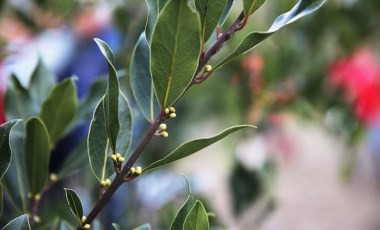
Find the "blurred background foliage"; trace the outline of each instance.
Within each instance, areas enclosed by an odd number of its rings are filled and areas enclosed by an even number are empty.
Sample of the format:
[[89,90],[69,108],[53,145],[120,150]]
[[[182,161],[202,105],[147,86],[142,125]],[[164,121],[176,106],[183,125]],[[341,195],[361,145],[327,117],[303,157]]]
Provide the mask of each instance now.
[[[269,140],[275,139],[283,144],[277,144],[284,152],[291,151],[288,142],[298,142],[294,140],[283,141],[277,127],[281,127],[289,121],[288,116],[295,117],[303,122],[312,122],[342,138],[348,150],[342,159],[339,174],[348,181],[355,170],[357,146],[366,143],[375,157],[379,155],[380,94],[379,41],[380,2],[368,0],[331,0],[315,13],[289,26],[261,44],[253,51],[216,71],[208,81],[192,89],[176,106],[178,117],[169,123],[170,138],[164,142],[153,140],[139,162],[143,166],[162,157],[184,140],[210,134],[230,125],[248,123],[258,125],[257,135]],[[57,76],[57,81],[73,75],[77,75],[78,97],[83,98],[88,94],[93,83],[100,82],[108,68],[92,39],[98,37],[106,41],[115,52],[118,68],[123,71],[122,85],[127,95],[131,98],[128,74],[130,59],[135,43],[144,28],[148,9],[142,0],[85,1],[73,0],[58,1],[52,0],[9,0],[0,2],[1,90],[3,96],[10,72],[16,72],[26,83],[37,56],[40,56],[49,69]],[[104,229],[109,229],[111,222],[118,222],[125,230],[146,222],[152,223],[153,229],[167,229],[174,215],[186,197],[186,184],[179,172],[184,172],[189,178],[194,190],[204,198],[206,209],[217,213],[212,219],[213,229],[233,228],[240,225],[235,223],[246,209],[251,211],[253,217],[250,226],[260,226],[276,207],[275,192],[278,162],[268,146],[267,154],[251,166],[239,155],[239,151],[255,155],[255,151],[242,147],[241,138],[249,143],[252,137],[243,134],[239,138],[235,135],[192,160],[149,174],[121,189],[101,214],[100,219]],[[41,209],[41,219],[52,219],[50,210],[60,210],[60,217],[71,223],[75,223],[68,210],[62,187],[69,185],[79,192],[87,212],[91,208],[98,195],[97,186],[90,174],[86,150],[80,143],[87,136],[88,124],[83,124],[59,143],[51,164],[52,173],[58,170],[66,159],[76,163],[80,172],[53,187]],[[244,35],[254,30],[266,30],[278,15],[290,9],[297,1],[269,1],[250,19],[248,25],[226,44],[217,56],[221,57],[233,49]],[[139,139],[148,126],[134,103],[135,121],[138,125],[134,132],[135,140]],[[0,222],[0,227],[18,213],[10,202],[6,202]],[[235,1],[235,6],[222,29],[227,27],[238,16],[241,2]],[[227,191],[228,196],[222,196],[222,206],[215,199],[215,193]],[[235,214],[236,221],[228,221],[226,212]],[[2,122],[6,119],[2,110]],[[219,179],[215,174],[223,175]],[[263,142],[268,145],[273,142]]]

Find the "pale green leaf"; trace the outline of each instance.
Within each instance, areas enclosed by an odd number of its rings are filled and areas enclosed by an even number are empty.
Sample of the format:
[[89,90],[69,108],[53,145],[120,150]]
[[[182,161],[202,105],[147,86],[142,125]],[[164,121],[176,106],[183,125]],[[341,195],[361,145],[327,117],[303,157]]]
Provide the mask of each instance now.
[[103,41],[96,38],[94,39],[97,44],[103,55],[106,59],[108,63],[108,72],[109,70],[108,79],[108,86],[105,94],[103,100],[104,113],[105,117],[106,126],[106,130],[109,140],[109,144],[113,152],[116,153],[116,142],[120,127],[119,119],[118,115],[119,93],[119,83],[116,70],[113,63],[114,61],[114,57],[112,52],[108,45]]
[[162,108],[172,106],[176,101],[184,92],[186,88],[190,83],[197,67],[201,48],[200,27],[200,20],[198,14],[189,8],[186,1],[171,0],[165,6],[159,16],[157,22],[152,38],[151,45],[151,63],[150,67],[156,94],[159,102]]
[[65,187],[66,198],[69,205],[71,211],[76,218],[77,218],[78,222],[80,222],[83,215],[83,210],[81,201],[79,197],[74,190],[66,188]]
[[206,211],[202,203],[198,200],[197,199],[196,203],[191,210],[187,216],[184,223],[183,228],[185,230],[207,230],[209,229],[209,225],[208,216]]
[[151,225],[149,224],[145,224],[143,225],[142,225],[132,229],[133,230],[151,230]]
[[24,214],[16,218],[11,221],[5,226],[1,229],[4,230],[28,230],[32,229],[30,227],[29,221],[28,214]]
[[53,145],[63,133],[74,117],[77,105],[76,87],[73,79],[67,79],[62,82],[56,85],[51,91],[47,99],[43,103],[40,115],[41,118],[44,123],[45,124],[49,134],[51,143]]
[[50,72],[44,64],[41,59],[39,59],[35,68],[33,72],[32,73],[31,79],[29,85],[29,89],[33,102],[38,104],[39,107],[48,96],[51,89],[54,85],[55,80],[55,76]]
[[155,95],[153,86],[152,79],[149,68],[150,64],[149,56],[150,54],[148,42],[145,37],[145,33],[142,33],[135,47],[132,57],[130,68],[130,73],[131,87],[136,101],[141,111],[144,116],[148,121],[153,122],[160,112],[160,106]]
[[186,218],[189,213],[196,202],[195,198],[192,193],[191,190],[190,185],[186,177],[185,177],[188,187],[188,192],[189,194],[185,202],[181,208],[180,208],[171,224],[170,230],[172,230],[181,229],[183,226]]
[[176,149],[164,158],[157,161],[151,164],[144,169],[144,172],[151,171],[155,169],[171,163],[186,157],[222,139],[232,133],[244,128],[256,128],[255,126],[249,125],[240,125],[231,127],[212,137],[208,138],[204,138],[190,141],[183,144]]
[[25,163],[30,192],[34,195],[39,193],[44,187],[47,181],[49,169],[49,164],[50,154],[49,143],[50,143],[48,134],[45,126],[41,120],[37,117],[33,117],[26,122],[25,132],[26,132],[24,147]]
[[243,0],[243,4],[244,12],[245,16],[248,16],[252,14],[260,8],[266,1],[267,0]]
[[200,15],[202,28],[202,42],[205,43],[209,38],[215,29],[224,11],[226,6],[227,0],[195,0],[195,4],[196,8]]
[[12,151],[11,152],[10,142],[9,138],[11,130],[20,120],[13,120],[0,125],[0,181],[6,172],[7,171],[11,161]]
[[15,207],[21,212],[26,213],[28,209],[28,200],[26,196],[28,192],[26,184],[27,184],[27,180],[26,175],[24,164],[24,145],[25,131],[23,123],[18,122],[11,130],[9,139],[12,153],[12,157],[10,165],[6,173],[3,178],[4,188]]
[[324,4],[327,0],[300,0],[290,11],[277,17],[273,24],[267,32],[255,32],[248,34],[233,52],[232,52],[223,60],[214,67],[215,68],[219,67],[229,62],[235,58],[249,51],[257,46],[261,42],[276,32],[283,27],[311,13],[315,11]]
[[39,111],[39,105],[37,102],[33,101],[29,92],[20,82],[16,75],[12,74],[10,78],[10,82],[7,87],[5,95],[5,108],[7,120],[19,119],[20,117],[25,123],[28,118],[35,115],[38,115]]

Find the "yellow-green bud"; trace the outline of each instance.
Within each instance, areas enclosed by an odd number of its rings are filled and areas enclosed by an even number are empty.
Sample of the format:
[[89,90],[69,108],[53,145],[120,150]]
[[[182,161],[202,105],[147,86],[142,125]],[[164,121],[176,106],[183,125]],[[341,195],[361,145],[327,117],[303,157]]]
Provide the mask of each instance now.
[[41,222],[41,220],[39,216],[33,216],[33,218],[34,222],[39,223]]
[[83,226],[84,227],[82,228],[87,230],[91,228],[90,224],[86,224]]
[[111,158],[115,163],[117,160],[117,156],[114,154],[113,155],[112,153]]
[[212,68],[212,66],[210,65],[206,65],[204,68],[205,71],[207,72],[211,72]]
[[136,173],[137,175],[141,175],[142,173],[142,169],[139,165],[137,168],[136,166]]
[[119,157],[118,160],[118,162],[123,163],[125,159],[124,157]]
[[169,108],[165,108],[164,112],[165,114],[169,114],[170,112]]
[[168,138],[168,132],[164,131],[160,133],[161,136],[166,138],[167,136]]
[[39,201],[41,199],[41,195],[40,194],[36,194],[35,196],[34,194],[34,199],[35,201]]
[[136,170],[136,168],[135,167],[131,167],[130,170],[131,174],[135,174]]
[[103,187],[107,186],[106,185],[106,184],[105,180],[101,180],[100,182],[100,186]]
[[115,155],[117,160],[121,157],[121,154],[120,153],[116,153]]
[[171,113],[175,113],[176,111],[174,107],[169,107],[170,114]]
[[176,117],[176,113],[172,113],[169,115],[171,118],[175,118]]
[[54,173],[51,173],[49,177],[50,181],[52,182],[56,182],[58,179],[58,175]]
[[105,181],[105,186],[108,187],[112,184],[111,183],[110,179],[107,178]]
[[81,221],[81,223],[85,223],[87,219],[87,217],[86,216],[82,216]]
[[167,129],[167,125],[163,123],[161,125],[160,123],[159,129],[162,130],[166,130]]

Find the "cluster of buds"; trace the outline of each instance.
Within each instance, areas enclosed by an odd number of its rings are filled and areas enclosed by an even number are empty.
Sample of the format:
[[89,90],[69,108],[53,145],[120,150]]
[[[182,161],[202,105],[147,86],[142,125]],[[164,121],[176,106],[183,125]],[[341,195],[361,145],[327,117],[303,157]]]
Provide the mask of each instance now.
[[28,197],[29,199],[37,202],[41,199],[41,195],[40,194],[36,194],[34,195],[30,193],[28,193]]
[[141,175],[142,173],[142,167],[138,166],[136,167],[131,167],[130,170],[131,175]]
[[164,131],[167,129],[167,125],[165,123],[161,123],[159,126],[157,131],[156,132],[156,136],[161,136],[166,138],[169,135],[167,131]]
[[170,118],[174,118],[176,117],[176,113],[175,113],[176,111],[174,107],[168,107],[170,108],[165,108],[165,115],[166,115]]
[[122,154],[118,153],[115,153],[117,154],[113,154],[109,157],[111,157],[112,161],[119,165],[124,162],[125,158],[120,155]]
[[112,184],[111,183],[110,179],[106,178],[108,179],[102,180],[100,182],[100,186],[103,187],[108,187]]
[[86,229],[87,230],[91,228],[90,224],[84,224],[86,222],[87,218],[86,216],[82,216],[81,221],[80,219],[81,225],[83,225],[83,229]]

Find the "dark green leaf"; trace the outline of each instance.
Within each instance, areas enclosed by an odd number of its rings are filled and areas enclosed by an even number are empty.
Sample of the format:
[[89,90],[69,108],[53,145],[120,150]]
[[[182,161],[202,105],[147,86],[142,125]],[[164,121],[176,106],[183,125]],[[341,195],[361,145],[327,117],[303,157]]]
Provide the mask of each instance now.
[[234,1],[235,0],[227,0],[227,2],[225,8],[219,21],[219,24],[222,25],[223,25],[227,18],[232,8]]
[[27,214],[24,214],[16,218],[9,222],[6,226],[1,229],[3,230],[29,230],[31,229],[29,223],[29,219]]
[[113,166],[113,162],[109,158],[111,151],[109,140],[106,131],[106,122],[104,113],[103,98],[97,106],[94,113],[92,121],[91,121],[87,144],[88,148],[88,152],[91,168],[95,176],[99,181],[104,180],[110,176],[114,171]]
[[108,63],[108,68],[109,72],[108,77],[108,85],[103,101],[104,112],[106,124],[106,131],[109,139],[109,143],[113,153],[116,153],[116,145],[117,137],[119,132],[120,126],[118,115],[119,95],[119,83],[116,70],[113,63],[114,61],[114,57],[112,52],[108,45],[103,41],[96,38],[94,39],[102,53],[106,59]]
[[133,53],[132,58],[130,69],[130,73],[131,87],[136,101],[142,113],[147,120],[151,122],[159,115],[160,111],[160,107],[154,92],[153,84],[152,83],[152,79],[149,68],[150,64],[149,55],[150,55],[149,46],[144,33],[142,33],[137,43]]
[[120,92],[119,101],[119,112],[120,130],[117,139],[116,148],[116,152],[120,153],[123,156],[125,156],[131,144],[132,132],[132,116],[130,107],[128,101],[124,95]]
[[186,177],[185,176],[188,187],[188,192],[189,194],[185,202],[176,215],[172,223],[171,224],[170,230],[182,229],[186,218],[189,213],[194,205],[195,205],[196,201],[191,191],[190,185]]
[[185,230],[207,230],[209,229],[209,225],[208,216],[206,211],[202,203],[198,200],[197,200],[195,205],[193,207],[190,212],[187,216],[184,223],[183,228]]
[[11,161],[12,152],[11,152],[9,136],[10,132],[14,125],[15,125],[21,120],[13,120],[0,125],[0,181],[7,170]]
[[140,226],[139,226],[131,230],[151,230],[151,225],[149,224],[145,224]]
[[29,86],[30,94],[34,103],[36,103],[40,106],[47,97],[52,87],[54,86],[55,78],[53,75],[46,67],[43,63],[41,59],[39,59],[37,64],[32,74]]
[[195,0],[195,5],[197,10],[200,14],[202,29],[202,42],[205,43],[209,38],[215,29],[224,11],[226,6],[227,0]]
[[20,118],[25,121],[32,116],[39,114],[39,104],[33,101],[30,94],[27,89],[24,88],[16,76],[13,73],[11,76],[11,84],[8,85],[7,90],[5,96],[5,102],[6,114],[7,120],[19,119]]
[[27,181],[25,169],[24,164],[24,144],[25,132],[24,125],[20,122],[11,129],[10,136],[10,144],[12,153],[12,157],[10,165],[6,173],[3,178],[4,180],[4,188],[7,193],[11,199],[16,208],[18,208],[20,212],[26,213],[28,209],[28,200],[26,196],[28,192],[26,187]]
[[149,11],[145,29],[146,37],[147,40],[150,41],[157,18],[159,14],[159,4],[158,0],[146,0],[146,2],[148,6],[148,11]]
[[197,13],[193,12],[188,6],[186,1],[172,0],[166,4],[158,18],[156,26],[152,36],[151,47],[151,65],[150,67],[154,84],[155,91],[159,102],[162,108],[171,106],[182,95],[189,84],[197,67],[201,48],[200,27],[200,21]]
[[232,133],[244,128],[256,128],[255,126],[249,125],[242,125],[238,126],[234,126],[227,129],[226,129],[220,133],[215,136],[208,138],[204,138],[190,141],[183,144],[176,149],[168,155],[162,159],[159,160],[151,164],[144,169],[144,172],[150,171],[163,166],[181,159],[186,157],[212,144],[222,139]]
[[300,0],[290,11],[276,18],[276,19],[270,28],[267,32],[254,32],[247,35],[235,50],[231,53],[223,60],[215,66],[215,68],[223,65],[227,63],[237,57],[249,51],[255,47],[261,42],[276,32],[283,27],[309,14],[313,12],[323,5],[327,0]]
[[83,215],[83,210],[81,201],[79,197],[74,190],[66,188],[65,187],[66,197],[67,201],[72,212],[79,222],[80,222]]
[[252,14],[260,8],[266,1],[267,0],[243,0],[244,13],[247,17],[248,16]]
[[71,121],[74,117],[77,103],[76,87],[73,79],[67,79],[62,82],[54,87],[50,93],[47,99],[43,103],[40,115],[41,118],[44,123],[45,124],[49,134],[52,146],[63,133]]
[[48,177],[50,152],[49,149],[49,137],[45,126],[41,120],[37,117],[33,117],[27,121],[26,126],[26,132],[24,149],[25,159],[25,163],[30,192],[34,195],[39,193],[45,185]]

